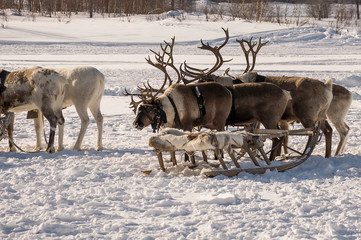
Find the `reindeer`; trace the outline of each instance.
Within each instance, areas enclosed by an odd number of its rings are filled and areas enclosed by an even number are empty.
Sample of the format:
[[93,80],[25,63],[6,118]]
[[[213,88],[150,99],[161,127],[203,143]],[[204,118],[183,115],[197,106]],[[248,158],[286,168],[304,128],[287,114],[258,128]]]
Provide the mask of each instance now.
[[[208,71],[205,69],[199,69],[189,66],[185,61],[181,72],[183,78],[183,82],[187,84],[197,81],[204,82],[217,82],[226,86],[233,93],[233,105],[231,115],[229,116],[227,124],[232,125],[250,125],[255,121],[261,122],[266,129],[277,129],[279,121],[280,121],[291,97],[288,91],[283,90],[279,87],[273,84],[267,83],[256,83],[234,84],[230,77],[222,77],[212,74],[222,66],[224,62],[228,62],[231,60],[224,60],[219,50],[228,42],[229,36],[228,30],[223,29],[226,35],[225,42],[219,47],[210,47],[209,44],[204,44],[201,39],[201,49],[211,51],[216,58],[216,62],[212,68]],[[276,150],[271,152],[270,160],[272,160],[280,154],[281,148],[280,139],[275,138],[273,141],[273,147]],[[257,52],[265,43],[262,43],[257,51]],[[231,79],[230,83],[227,79]]]
[[[340,136],[339,143],[335,155],[342,153],[344,150],[348,136],[349,128],[345,122],[345,117],[351,104],[352,98],[352,93],[342,86],[336,84],[332,84],[332,101],[327,110],[326,113],[327,118],[334,124]],[[240,45],[245,57],[247,66],[243,74],[247,75],[248,72],[252,72],[256,63],[256,58],[259,50],[269,42],[263,42],[260,37],[258,42],[252,42],[252,38],[248,41],[235,39]],[[235,84],[242,83],[243,75],[233,77],[228,74],[229,69],[226,70],[226,74],[223,76],[219,76],[212,74],[212,73],[219,68],[215,69],[207,75],[204,76],[199,80],[204,81],[214,81],[226,86],[232,86]],[[331,143],[332,129],[327,120],[325,120],[321,122],[323,127],[322,128],[326,136],[326,156],[331,156]],[[254,81],[257,82],[265,82],[265,77],[257,75]],[[288,122],[283,120],[280,124],[281,128],[288,129]],[[312,79],[307,82],[315,83],[316,90],[319,83]],[[316,96],[316,102],[319,97],[317,93],[314,93],[311,97]],[[249,57],[251,53],[252,59],[252,64],[251,66]],[[192,69],[194,74],[194,70],[198,72],[202,72],[201,70],[195,69]],[[185,71],[188,67],[185,63]],[[322,96],[324,89],[320,91]],[[288,89],[279,85],[281,88]],[[284,79],[287,77],[278,77]],[[285,148],[285,152],[287,152],[287,148]]]
[[[342,86],[331,83],[329,79],[323,86],[318,80],[302,77],[270,76],[263,76],[253,73],[251,73],[255,67],[256,57],[259,50],[263,45],[260,40],[256,50],[253,48],[258,44],[251,42],[252,38],[250,41],[241,40],[237,40],[240,44],[246,58],[247,67],[243,74],[237,77],[232,81],[241,81],[246,79],[246,82],[270,82],[275,84],[284,89],[289,90],[294,94],[296,94],[300,98],[295,98],[292,106],[298,113],[293,113],[294,117],[288,116],[284,116],[285,120],[297,119],[305,126],[308,117],[315,119],[318,111],[319,112],[318,119],[321,119],[321,128],[326,137],[326,150],[325,157],[331,157],[332,129],[327,120],[325,120],[324,113],[326,107],[326,116],[334,125],[339,134],[340,138],[335,155],[339,154],[343,152],[347,141],[349,128],[345,122],[345,118],[352,101],[352,93]],[[303,114],[300,105],[306,106],[307,109],[316,109],[312,114],[310,110],[306,110]],[[283,121],[280,125],[285,129],[289,128],[287,121]],[[250,69],[249,53],[252,52],[253,61],[252,66]],[[329,89],[332,88],[332,100],[329,104]],[[325,105],[320,104],[320,99],[324,99],[323,104]],[[244,43],[248,43],[248,51],[244,44]],[[306,91],[309,86],[311,91]],[[310,85],[306,87],[306,81]],[[247,76],[247,75],[251,76],[251,80]]]
[[[159,89],[155,89],[150,86],[149,82],[142,88],[138,86],[139,94],[131,94],[125,89],[124,95],[133,97],[131,104],[136,115],[133,126],[140,130],[147,126],[152,125],[153,131],[157,131],[161,127],[168,127],[181,129],[187,131],[191,131],[196,126],[219,130],[223,130],[228,116],[231,110],[232,98],[231,92],[223,86],[217,83],[201,83],[186,85],[178,83],[181,81],[180,73],[174,65],[173,52],[175,38],[173,38],[171,43],[165,42],[165,48],[161,43],[162,54],[152,51],[155,55],[156,62],[153,62],[149,56],[146,60],[150,64],[163,72],[165,77],[161,87]],[[167,66],[175,71],[178,77],[177,81],[174,83],[167,71]],[[133,96],[138,96],[141,101],[134,101]],[[167,81],[169,84],[168,88],[164,91]],[[159,96],[162,92],[163,95]]]
[[[41,112],[50,123],[50,130],[49,141],[46,152],[51,153],[55,152],[54,143],[55,132],[57,124],[61,127],[64,123],[61,104],[63,103],[65,87],[68,83],[68,81],[55,71],[49,69],[33,68],[30,69],[21,70],[10,72],[12,73],[0,69],[0,75],[4,82],[1,87],[0,110],[1,114],[7,114],[11,112],[21,112],[36,109]],[[14,122],[13,121],[9,129],[9,138],[13,140],[13,126]],[[10,143],[10,151],[16,151],[14,145]]]
[[[58,69],[54,70],[70,82],[65,88],[65,94],[62,106],[64,108],[74,105],[79,117],[81,121],[81,126],[79,134],[75,144],[72,150],[80,151],[82,142],[87,128],[89,124],[89,118],[87,110],[89,108],[96,122],[98,131],[97,138],[96,151],[103,151],[102,139],[103,117],[100,110],[100,103],[103,95],[105,82],[103,74],[97,69],[93,67],[83,66],[77,66],[79,67],[74,67]],[[35,150],[38,151],[41,149],[41,135],[43,124],[42,117],[40,113],[34,120],[37,140]],[[64,149],[63,145],[64,125],[59,125],[58,143],[57,152],[58,152]]]
[[282,118],[282,120],[289,122],[300,122],[305,128],[314,127],[317,121],[321,121],[321,130],[324,132],[326,140],[326,152],[325,157],[331,157],[331,147],[332,129],[326,121],[326,114],[333,98],[332,89],[332,81],[329,79],[324,83],[320,81],[304,77],[288,77],[280,76],[282,77],[270,76],[261,76],[254,72],[248,72],[238,77],[238,78],[245,82],[256,82],[260,81],[275,84],[285,90],[290,91],[292,99],[285,112]]

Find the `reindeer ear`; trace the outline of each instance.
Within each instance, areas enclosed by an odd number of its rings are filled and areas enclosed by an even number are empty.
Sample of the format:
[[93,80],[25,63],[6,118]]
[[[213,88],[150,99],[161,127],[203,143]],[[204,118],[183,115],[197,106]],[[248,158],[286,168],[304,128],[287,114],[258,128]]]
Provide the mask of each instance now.
[[256,80],[258,73],[256,72],[248,72],[246,73],[245,73],[239,76],[238,78],[244,82],[256,82]]

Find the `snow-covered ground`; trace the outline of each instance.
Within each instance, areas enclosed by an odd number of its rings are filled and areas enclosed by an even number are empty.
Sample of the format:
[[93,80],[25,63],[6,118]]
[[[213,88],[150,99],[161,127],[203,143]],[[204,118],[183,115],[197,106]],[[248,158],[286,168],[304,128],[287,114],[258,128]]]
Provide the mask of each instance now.
[[[79,65],[91,65],[103,72],[106,78],[105,93],[102,102],[102,111],[104,115],[104,152],[95,152],[96,134],[95,120],[91,120],[83,144],[84,151],[78,152],[71,150],[78,134],[80,123],[73,106],[63,111],[66,119],[65,132],[65,150],[51,155],[44,153],[6,153],[7,143],[3,139],[0,149],[0,238],[5,239],[257,239],[361,239],[361,233],[361,119],[361,28],[351,28],[336,34],[334,30],[323,27],[292,27],[267,23],[259,24],[244,20],[208,22],[190,14],[185,21],[169,18],[159,21],[147,21],[142,17],[89,19],[78,14],[70,19],[37,17],[34,22],[32,18],[11,16],[0,30],[0,68],[14,70],[35,66],[54,68]],[[230,30],[230,42],[222,51],[224,59],[234,59],[222,67],[222,71],[230,66],[232,75],[242,72],[245,64],[239,44],[235,40],[252,36],[269,41],[258,56],[256,70],[262,74],[307,76],[322,80],[329,78],[353,91],[354,99],[346,120],[351,129],[348,144],[344,154],[328,159],[323,158],[324,144],[323,139],[308,160],[299,167],[282,173],[268,172],[263,175],[253,175],[242,173],[232,178],[222,177],[206,178],[196,169],[169,167],[166,174],[159,170],[157,158],[148,145],[148,138],[153,134],[149,128],[141,131],[131,128],[134,115],[129,106],[129,97],[122,96],[122,89],[127,88],[134,92],[137,83],[151,79],[155,85],[162,77],[158,71],[147,64],[144,58],[152,54],[148,49],[159,50],[159,43],[176,36],[175,54],[176,65],[186,61],[194,66],[209,67],[214,58],[198,49],[200,38],[214,45],[223,43],[224,35],[221,26]],[[32,121],[23,113],[16,117],[15,143],[30,152],[35,145],[35,134]],[[144,169],[153,169],[152,173],[147,177],[140,172]],[[339,137],[334,133],[334,150]]]

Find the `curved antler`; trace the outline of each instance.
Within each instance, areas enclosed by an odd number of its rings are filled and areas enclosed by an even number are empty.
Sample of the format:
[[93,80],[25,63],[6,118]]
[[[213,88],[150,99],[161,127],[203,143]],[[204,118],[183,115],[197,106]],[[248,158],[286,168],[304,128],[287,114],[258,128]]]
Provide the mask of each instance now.
[[[146,83],[138,84],[137,89],[140,92],[136,94],[130,94],[125,88],[125,92],[122,94],[126,96],[131,96],[132,99],[130,104],[135,112],[140,102],[153,101],[159,94],[164,93],[168,81],[168,86],[172,85],[173,82],[167,71],[167,67],[169,67],[175,71],[177,75],[178,79],[177,79],[176,83],[179,83],[181,79],[179,70],[174,66],[173,51],[175,41],[175,37],[173,37],[171,43],[164,41],[164,46],[162,43],[160,44],[161,52],[158,53],[151,49],[150,50],[154,55],[155,62],[151,60],[149,55],[146,59],[147,63],[153,66],[162,71],[165,75],[164,80],[160,88],[157,89],[152,87],[148,80]],[[140,98],[140,101],[136,102],[132,97],[136,96]]]
[[[251,71],[254,69],[256,62],[256,58],[259,51],[262,47],[268,43],[268,41],[263,43],[262,43],[261,38],[260,36],[258,43],[256,42],[252,42],[253,37],[251,37],[249,41],[243,40],[245,39],[240,40],[236,39],[237,42],[240,43],[240,44],[245,56],[247,65],[246,70],[245,68],[244,73]],[[249,53],[253,53],[252,54],[253,63],[252,61],[252,66],[250,69]],[[244,44],[246,43],[248,46],[248,51],[246,48]],[[258,49],[254,50],[254,48],[256,45]]]
[[[131,93],[130,94],[126,88],[122,92],[124,96],[131,96],[130,108],[132,108],[134,113],[136,113],[136,111],[138,107],[138,106],[141,102],[145,101],[146,97],[147,97],[145,93],[137,94]],[[140,98],[140,101],[135,101],[133,97],[136,96]]]
[[[205,44],[201,38],[201,44],[200,49],[207,50],[212,52],[216,58],[216,62],[212,68],[210,70],[206,69],[199,69],[192,67],[191,67],[184,62],[183,66],[184,66],[182,70],[182,64],[180,69],[182,76],[182,81],[186,84],[200,79],[204,79],[206,78],[216,71],[222,66],[224,62],[228,62],[232,60],[232,59],[228,60],[224,60],[220,52],[221,49],[228,43],[229,37],[229,33],[228,29],[226,29],[222,28],[226,36],[224,42],[219,46],[210,47],[209,43]],[[191,79],[189,80],[184,77],[191,77]]]

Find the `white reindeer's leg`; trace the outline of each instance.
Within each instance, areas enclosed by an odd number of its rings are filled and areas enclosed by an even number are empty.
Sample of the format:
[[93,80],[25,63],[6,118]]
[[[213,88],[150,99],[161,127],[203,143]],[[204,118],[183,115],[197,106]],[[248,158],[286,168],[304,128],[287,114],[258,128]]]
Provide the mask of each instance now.
[[343,153],[347,142],[349,130],[350,129],[348,125],[344,122],[340,122],[342,123],[336,124],[338,125],[334,124],[337,131],[338,131],[340,139],[339,142],[335,155],[337,155]]
[[82,104],[74,104],[77,112],[80,118],[81,122],[81,126],[79,134],[76,142],[73,148],[73,150],[80,151],[81,149],[81,145],[87,128],[89,124],[89,117],[87,111],[87,106]]
[[58,124],[58,146],[56,152],[59,152],[63,150],[64,148],[63,144],[64,128],[64,124]]
[[100,110],[100,101],[99,101],[95,104],[93,104],[89,106],[90,111],[91,111],[93,116],[94,116],[97,126],[97,144],[95,149],[98,151],[102,151],[103,149],[102,139],[103,125],[103,117]]
[[38,112],[38,117],[36,118],[34,118],[34,123],[36,135],[36,145],[34,149],[34,151],[40,151],[42,148],[41,138],[43,127],[43,116],[41,112],[39,110]]

